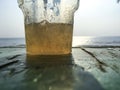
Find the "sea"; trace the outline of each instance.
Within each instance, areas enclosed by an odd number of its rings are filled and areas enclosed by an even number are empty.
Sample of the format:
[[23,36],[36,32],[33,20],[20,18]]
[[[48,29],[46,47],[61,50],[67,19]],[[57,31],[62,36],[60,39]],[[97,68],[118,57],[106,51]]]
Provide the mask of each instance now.
[[[79,47],[83,46],[88,47],[120,47],[120,36],[103,36],[105,37],[101,36],[103,37],[93,36],[73,36],[72,48],[73,47]],[[6,47],[25,47],[26,43],[25,42],[25,38],[0,38],[0,45],[1,49],[3,46],[3,48]]]

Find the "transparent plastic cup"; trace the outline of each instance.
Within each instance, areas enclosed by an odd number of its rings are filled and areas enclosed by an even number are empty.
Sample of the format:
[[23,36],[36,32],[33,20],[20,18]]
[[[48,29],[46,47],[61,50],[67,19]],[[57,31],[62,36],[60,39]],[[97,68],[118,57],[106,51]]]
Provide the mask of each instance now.
[[69,54],[71,53],[72,45],[73,28],[74,16],[75,11],[78,9],[79,4],[79,0],[18,0],[19,7],[20,7],[24,15],[25,30],[26,44],[26,50],[28,55],[60,55]]

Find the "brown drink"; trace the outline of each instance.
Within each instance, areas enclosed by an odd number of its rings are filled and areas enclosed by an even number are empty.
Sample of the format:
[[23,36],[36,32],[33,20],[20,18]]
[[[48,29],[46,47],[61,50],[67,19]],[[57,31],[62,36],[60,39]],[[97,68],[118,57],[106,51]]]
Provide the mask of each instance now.
[[46,22],[48,23],[38,23],[26,24],[25,26],[26,40],[27,54],[34,55],[56,55],[69,54],[71,53],[72,41],[73,26],[72,24],[68,24],[58,23],[60,24],[54,23],[50,23]]
[[17,0],[18,4],[22,11],[24,16],[26,42],[26,46],[27,54],[30,55],[60,55],[69,54],[71,53],[72,45],[73,26],[74,22],[74,14],[77,9],[78,9],[79,5],[79,0]]

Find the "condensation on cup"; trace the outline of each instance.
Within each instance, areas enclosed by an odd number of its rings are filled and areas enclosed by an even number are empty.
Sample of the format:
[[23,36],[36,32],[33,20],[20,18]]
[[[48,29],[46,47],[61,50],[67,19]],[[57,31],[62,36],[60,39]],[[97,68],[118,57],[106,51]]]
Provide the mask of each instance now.
[[70,54],[72,49],[72,39],[73,33],[74,15],[75,11],[78,9],[79,5],[79,0],[18,0],[19,7],[20,7],[24,15],[25,32],[26,42],[26,50],[28,55],[61,55]]

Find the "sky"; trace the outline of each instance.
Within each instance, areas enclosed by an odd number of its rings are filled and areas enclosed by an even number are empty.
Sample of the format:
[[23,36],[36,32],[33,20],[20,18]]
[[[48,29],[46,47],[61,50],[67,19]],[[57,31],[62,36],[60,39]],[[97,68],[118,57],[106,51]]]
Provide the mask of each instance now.
[[[79,36],[120,36],[120,2],[118,5],[117,0],[80,0],[80,2],[79,9],[75,12],[74,19],[74,31],[73,35],[76,36],[76,35]],[[0,38],[10,37],[25,37],[24,26],[24,19],[23,14],[19,7],[18,8],[17,0],[0,0]]]

